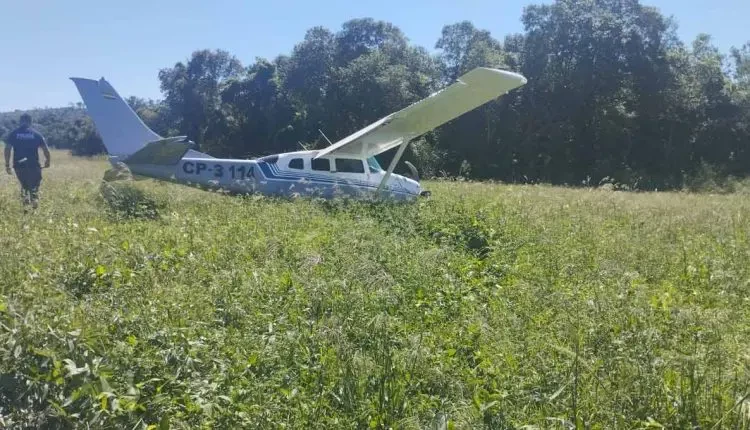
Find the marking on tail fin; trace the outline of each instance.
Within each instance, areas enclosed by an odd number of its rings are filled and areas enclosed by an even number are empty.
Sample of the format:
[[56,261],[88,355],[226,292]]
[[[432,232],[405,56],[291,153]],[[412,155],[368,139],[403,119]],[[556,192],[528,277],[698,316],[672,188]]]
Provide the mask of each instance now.
[[148,127],[128,104],[104,78],[97,80],[71,77],[86,107],[87,112],[93,121],[97,131],[101,137],[109,155],[114,160],[124,158],[143,148],[145,144],[163,138]]

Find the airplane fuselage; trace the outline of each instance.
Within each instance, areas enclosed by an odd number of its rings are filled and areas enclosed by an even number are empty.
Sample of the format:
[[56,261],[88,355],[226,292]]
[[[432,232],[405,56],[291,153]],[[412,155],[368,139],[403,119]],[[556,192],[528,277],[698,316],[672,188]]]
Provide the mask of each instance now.
[[[235,193],[257,193],[266,195],[287,196],[304,195],[328,198],[337,197],[370,198],[376,196],[376,191],[386,172],[373,160],[333,157],[314,159],[315,151],[301,151],[275,155],[252,160],[210,158],[185,156],[174,165],[133,164],[128,166],[134,174],[217,190],[223,190]],[[422,190],[418,182],[400,175],[392,174],[379,194],[398,200],[410,200],[419,196]]]

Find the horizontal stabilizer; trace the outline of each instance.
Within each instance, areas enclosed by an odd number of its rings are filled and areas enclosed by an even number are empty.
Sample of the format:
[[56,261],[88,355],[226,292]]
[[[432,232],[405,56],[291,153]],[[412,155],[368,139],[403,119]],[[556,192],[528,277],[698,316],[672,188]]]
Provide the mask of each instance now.
[[174,165],[178,163],[186,153],[194,147],[194,143],[188,140],[184,136],[161,139],[147,143],[143,148],[129,156],[124,162],[129,165],[140,164],[163,165]]

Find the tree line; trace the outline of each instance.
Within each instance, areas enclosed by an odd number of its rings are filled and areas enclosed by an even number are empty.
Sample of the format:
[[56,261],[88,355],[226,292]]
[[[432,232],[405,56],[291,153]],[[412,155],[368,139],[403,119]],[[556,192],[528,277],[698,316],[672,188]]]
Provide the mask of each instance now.
[[79,102],[66,107],[54,108],[43,108],[28,110],[18,110],[10,112],[0,112],[0,137],[4,137],[4,135],[17,127],[21,114],[28,113],[32,116],[35,128],[43,134],[49,146],[60,149],[70,149],[74,155],[92,155],[106,151],[91,121],[86,114],[83,104]]
[[[312,27],[291,52],[272,59],[257,58],[248,66],[224,50],[200,50],[158,73],[163,99],[156,101],[130,97],[128,101],[150,127],[162,135],[186,135],[214,156],[250,157],[305,148],[321,148],[328,145],[319,130],[335,141],[440,89],[474,67],[485,66],[517,71],[529,79],[525,86],[466,114],[413,142],[404,157],[416,165],[422,176],[460,176],[476,179],[579,185],[609,181],[636,189],[675,189],[708,169],[719,176],[746,176],[750,171],[750,41],[724,55],[712,44],[710,36],[703,34],[687,45],[677,37],[674,20],[637,0],[558,0],[549,5],[528,5],[520,17],[525,31],[498,39],[467,21],[444,26],[435,46],[437,54],[411,43],[396,25],[368,18],[349,20],[336,32],[323,27]],[[102,150],[89,121],[80,120],[70,128],[79,132],[72,145],[81,155]],[[379,156],[385,164],[392,153]]]

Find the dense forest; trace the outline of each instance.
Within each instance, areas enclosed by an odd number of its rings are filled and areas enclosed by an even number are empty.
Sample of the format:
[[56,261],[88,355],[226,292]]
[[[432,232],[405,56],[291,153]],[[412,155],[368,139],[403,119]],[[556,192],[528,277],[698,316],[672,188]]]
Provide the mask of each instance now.
[[[156,101],[131,97],[127,100],[150,126],[162,135],[185,134],[214,156],[248,157],[327,145],[318,129],[335,141],[394,111],[423,98],[478,65],[515,70],[528,78],[528,84],[427,134],[411,144],[405,157],[417,166],[422,176],[456,175],[476,179],[596,186],[604,181],[636,189],[671,189],[684,187],[688,180],[709,171],[720,177],[750,174],[750,41],[726,54],[720,52],[704,33],[688,44],[676,37],[676,22],[637,0],[558,0],[551,4],[526,6],[521,18],[525,32],[498,38],[466,21],[445,25],[435,44],[435,53],[410,43],[405,34],[392,24],[367,18],[350,20],[335,32],[322,27],[311,28],[291,52],[272,59],[257,58],[248,66],[227,51],[198,50],[188,59],[158,71],[163,99]],[[101,144],[80,105],[37,114],[52,145],[71,148],[77,155],[101,151]],[[0,127],[11,128],[18,114],[0,116]]]

